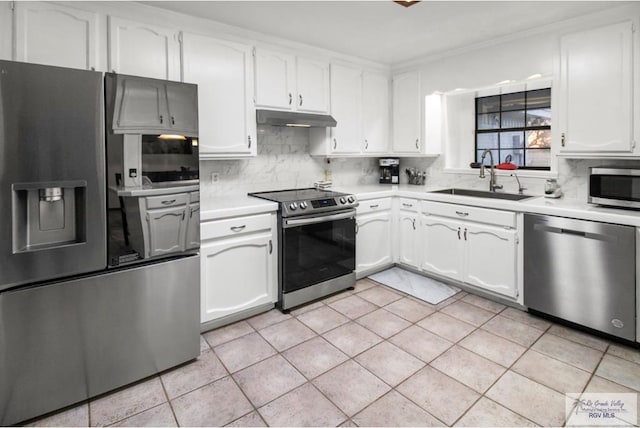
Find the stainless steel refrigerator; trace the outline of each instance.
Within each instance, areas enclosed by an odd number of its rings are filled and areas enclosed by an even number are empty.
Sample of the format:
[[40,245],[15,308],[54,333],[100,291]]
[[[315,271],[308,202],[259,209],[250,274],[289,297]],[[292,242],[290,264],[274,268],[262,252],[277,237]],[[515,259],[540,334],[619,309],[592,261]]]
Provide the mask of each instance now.
[[165,259],[129,268],[107,269],[107,248],[104,105],[103,74],[96,72],[4,61],[0,61],[0,425],[14,424],[87,399],[197,357],[199,350],[199,255]]

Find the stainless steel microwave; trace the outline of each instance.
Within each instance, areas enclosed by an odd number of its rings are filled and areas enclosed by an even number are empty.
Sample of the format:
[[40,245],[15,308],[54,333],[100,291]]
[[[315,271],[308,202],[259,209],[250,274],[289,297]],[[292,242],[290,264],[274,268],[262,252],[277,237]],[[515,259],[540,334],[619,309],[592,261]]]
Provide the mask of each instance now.
[[588,202],[600,205],[636,209],[640,209],[640,169],[630,168],[606,167],[591,167],[590,169]]

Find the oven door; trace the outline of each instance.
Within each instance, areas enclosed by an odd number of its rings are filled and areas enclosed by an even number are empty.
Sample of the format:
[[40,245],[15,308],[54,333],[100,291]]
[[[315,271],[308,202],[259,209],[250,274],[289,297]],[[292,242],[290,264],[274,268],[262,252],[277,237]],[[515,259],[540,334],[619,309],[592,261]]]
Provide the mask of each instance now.
[[589,195],[588,202],[596,204],[640,209],[640,170],[634,169],[606,168],[597,168],[593,167],[589,179]]
[[299,218],[283,219],[282,224],[281,292],[286,293],[297,290],[351,273],[355,270],[355,209],[336,213]]

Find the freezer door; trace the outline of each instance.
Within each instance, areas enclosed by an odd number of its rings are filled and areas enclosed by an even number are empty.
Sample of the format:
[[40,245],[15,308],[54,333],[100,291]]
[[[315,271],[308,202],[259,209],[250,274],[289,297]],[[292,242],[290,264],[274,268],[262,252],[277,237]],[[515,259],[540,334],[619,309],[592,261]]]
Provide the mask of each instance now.
[[103,81],[101,73],[0,60],[0,291],[18,285],[104,269],[106,265],[106,232],[103,103]]

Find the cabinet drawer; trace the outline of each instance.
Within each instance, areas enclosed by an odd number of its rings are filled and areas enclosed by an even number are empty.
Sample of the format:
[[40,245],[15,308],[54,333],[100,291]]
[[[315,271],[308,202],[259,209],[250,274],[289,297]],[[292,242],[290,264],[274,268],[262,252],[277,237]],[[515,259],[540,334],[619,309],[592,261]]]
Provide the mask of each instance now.
[[171,194],[167,195],[155,196],[146,197],[146,205],[147,209],[163,208],[181,205],[185,205],[188,203],[189,197],[187,193],[181,193],[179,194]]
[[419,204],[418,206],[418,201],[414,199],[404,198],[400,198],[400,204],[399,206],[401,210],[403,210],[417,212],[418,210]]
[[194,191],[196,192],[190,192],[189,194],[191,204],[192,203],[201,201],[200,200],[200,195],[199,191]]
[[362,214],[370,212],[380,211],[385,210],[391,210],[391,198],[382,198],[380,199],[376,199],[361,201],[360,200],[359,205],[357,208],[357,214]]
[[272,225],[271,220],[271,214],[262,214],[258,215],[233,218],[201,223],[201,239],[213,239],[222,237],[231,236],[271,229]]
[[516,214],[513,212],[490,209],[468,206],[434,202],[428,201],[423,201],[421,207],[422,213],[453,218],[466,221],[470,221],[495,225],[500,226],[516,227]]

